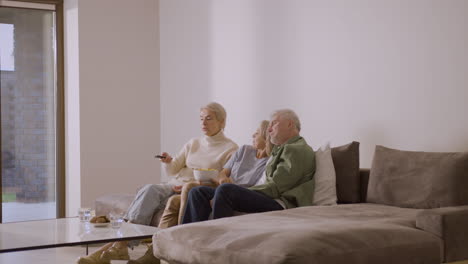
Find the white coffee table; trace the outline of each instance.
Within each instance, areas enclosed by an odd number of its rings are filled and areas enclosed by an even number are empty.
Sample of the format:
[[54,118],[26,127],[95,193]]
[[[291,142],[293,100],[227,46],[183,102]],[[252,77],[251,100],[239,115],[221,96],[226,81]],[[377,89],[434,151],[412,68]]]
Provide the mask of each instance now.
[[0,224],[0,253],[29,250],[49,248],[92,244],[126,240],[134,240],[150,238],[160,229],[155,227],[127,223],[123,223],[120,229],[114,229],[110,227],[96,227],[89,223],[80,222],[78,218],[63,218],[61,219],[56,219],[32,221],[9,223]]

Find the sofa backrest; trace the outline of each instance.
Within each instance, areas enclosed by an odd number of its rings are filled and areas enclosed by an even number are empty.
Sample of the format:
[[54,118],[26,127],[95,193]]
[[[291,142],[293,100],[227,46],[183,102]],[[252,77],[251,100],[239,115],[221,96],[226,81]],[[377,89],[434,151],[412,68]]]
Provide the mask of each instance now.
[[366,202],[367,198],[368,182],[369,184],[370,169],[365,168],[361,168],[360,171],[360,194],[361,202]]
[[382,204],[407,208],[427,209],[451,206],[468,205],[468,152],[431,152],[407,151],[392,149],[381,146],[376,146],[369,178],[366,201],[370,203]]

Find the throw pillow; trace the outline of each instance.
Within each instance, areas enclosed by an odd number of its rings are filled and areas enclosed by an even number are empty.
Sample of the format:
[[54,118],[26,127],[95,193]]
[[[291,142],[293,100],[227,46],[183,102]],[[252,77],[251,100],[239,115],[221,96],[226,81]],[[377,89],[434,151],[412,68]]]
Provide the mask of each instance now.
[[367,198],[367,202],[403,207],[424,209],[463,205],[468,205],[468,152],[453,153],[404,151],[388,148],[381,146],[376,146],[370,174]]
[[338,203],[360,203],[360,179],[359,156],[359,142],[354,141],[346,145],[332,148],[331,152],[336,175],[336,187]]
[[336,184],[336,176],[332,158],[331,151],[329,144],[327,144],[315,152],[316,171],[314,176],[315,182],[315,187],[313,195],[313,205],[337,205]]

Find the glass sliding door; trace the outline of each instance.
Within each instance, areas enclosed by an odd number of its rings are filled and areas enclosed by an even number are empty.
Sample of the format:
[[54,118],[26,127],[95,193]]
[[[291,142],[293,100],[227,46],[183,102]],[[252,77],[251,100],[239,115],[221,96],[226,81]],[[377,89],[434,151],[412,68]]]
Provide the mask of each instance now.
[[57,45],[56,14],[55,10],[47,10],[0,6],[0,44],[1,148],[1,168],[2,222],[9,222],[56,218],[58,201],[57,191],[58,185],[58,162],[57,139],[61,130],[57,128],[58,107],[57,70]]

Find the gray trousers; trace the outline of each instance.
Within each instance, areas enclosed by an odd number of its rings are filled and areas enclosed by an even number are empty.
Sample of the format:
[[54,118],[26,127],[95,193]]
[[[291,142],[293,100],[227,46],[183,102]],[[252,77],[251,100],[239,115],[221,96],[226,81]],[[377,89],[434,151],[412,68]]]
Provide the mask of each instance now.
[[124,218],[135,224],[150,225],[153,215],[158,211],[164,209],[168,198],[174,194],[172,189],[172,185],[166,184],[147,184],[138,191],[136,197],[132,202]]

